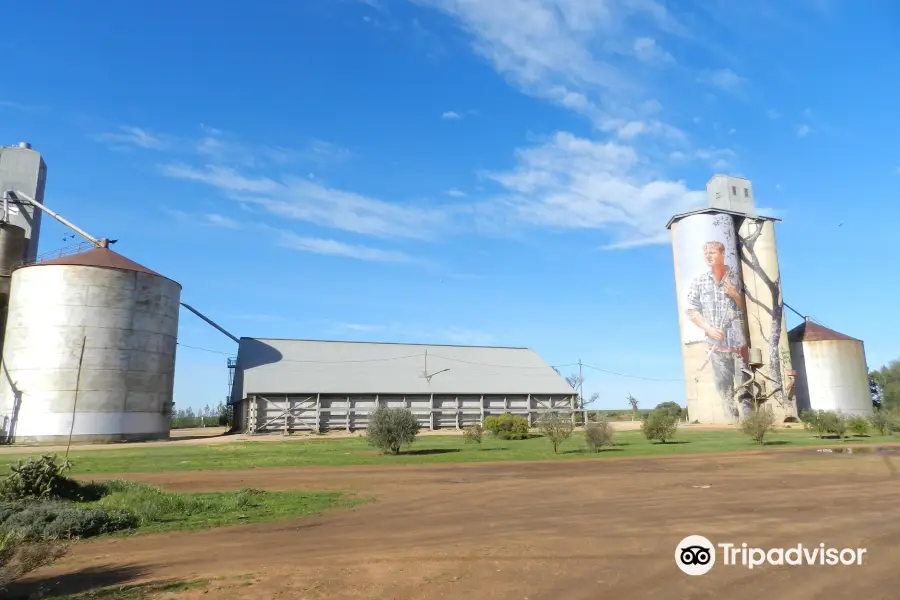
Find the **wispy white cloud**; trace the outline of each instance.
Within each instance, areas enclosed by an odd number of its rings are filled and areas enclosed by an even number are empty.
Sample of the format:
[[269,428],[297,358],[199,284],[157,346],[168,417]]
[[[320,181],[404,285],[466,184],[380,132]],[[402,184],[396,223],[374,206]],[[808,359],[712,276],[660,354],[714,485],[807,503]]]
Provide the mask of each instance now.
[[797,126],[797,133],[798,137],[805,137],[812,132],[811,126],[804,124],[800,124],[802,125]]
[[724,69],[715,69],[702,71],[698,78],[698,82],[714,86],[727,91],[736,91],[747,81],[730,69]]
[[[653,38],[644,35],[636,42],[630,20],[641,19],[649,23],[657,30],[668,34],[685,35],[687,30],[658,0],[634,0],[607,2],[592,0],[511,0],[507,2],[478,2],[471,0],[410,0],[417,4],[433,7],[452,17],[470,37],[474,51],[482,56],[512,84],[528,94],[545,99],[587,116],[603,131],[615,131],[625,122],[646,119],[635,108],[642,95],[642,86],[633,73],[616,62],[622,54],[619,48],[631,47],[629,54],[638,60],[667,60],[668,53],[661,49]],[[606,44],[596,44],[597,39],[607,40]]]
[[135,148],[165,152],[194,160],[198,158],[214,165],[243,168],[269,166],[283,167],[299,162],[312,163],[320,167],[344,162],[353,156],[351,151],[337,144],[315,139],[304,142],[296,149],[265,145],[247,144],[239,140],[235,135],[201,123],[199,136],[161,134],[133,126],[123,126],[115,131],[91,135],[95,141],[107,144],[116,149]]
[[485,174],[508,192],[497,200],[520,220],[534,225],[562,229],[601,229],[610,231],[617,247],[662,243],[667,239],[664,225],[670,215],[704,204],[705,192],[691,190],[682,182],[657,177],[643,165],[634,148],[613,142],[599,142],[577,137],[570,133],[560,132],[542,145],[517,150],[517,166],[510,171]]
[[774,109],[771,109],[766,112],[766,116],[770,119],[772,120],[776,120],[780,118],[781,114],[780,112]]
[[459,190],[455,188],[451,188],[445,192],[447,196],[458,198],[468,197],[464,191]]
[[264,177],[249,177],[230,169],[213,166],[198,168],[176,164],[162,166],[162,173],[168,177],[200,182],[218,188],[233,199],[262,209],[278,217],[307,222],[334,229],[371,236],[427,239],[448,222],[448,215],[440,209],[389,202],[360,194],[330,187],[308,179],[289,177],[279,181]]
[[449,120],[457,120],[461,119],[461,115],[454,111],[447,111],[442,114],[442,119]]
[[206,222],[211,226],[229,229],[236,229],[240,228],[240,223],[234,219],[215,213],[209,213],[205,215]]
[[117,131],[97,134],[92,137],[97,141],[107,143],[114,146],[121,147],[128,147],[129,146],[157,150],[165,149],[170,147],[171,141],[165,136],[160,134],[156,134],[137,127],[127,126],[122,126]]
[[317,238],[300,236],[292,232],[283,231],[278,234],[277,244],[282,247],[293,250],[317,254],[349,258],[366,261],[383,262],[413,262],[412,257],[401,252],[383,250],[360,245],[349,244],[330,239]]
[[634,54],[637,59],[646,63],[660,66],[673,64],[676,62],[674,57],[668,52],[661,48],[654,38],[648,37],[639,37],[634,41],[633,48]]

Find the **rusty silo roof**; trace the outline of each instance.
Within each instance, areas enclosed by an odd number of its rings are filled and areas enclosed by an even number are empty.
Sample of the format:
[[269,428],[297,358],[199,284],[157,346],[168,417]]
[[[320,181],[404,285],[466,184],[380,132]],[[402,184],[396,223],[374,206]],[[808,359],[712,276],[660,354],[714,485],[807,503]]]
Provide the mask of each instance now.
[[38,262],[33,266],[57,265],[80,266],[88,266],[102,268],[106,268],[145,273],[165,278],[166,277],[117,253],[107,248],[98,247],[79,253]]
[[852,337],[830,329],[811,321],[807,321],[788,331],[788,338],[790,343],[797,342],[836,341],[862,341]]

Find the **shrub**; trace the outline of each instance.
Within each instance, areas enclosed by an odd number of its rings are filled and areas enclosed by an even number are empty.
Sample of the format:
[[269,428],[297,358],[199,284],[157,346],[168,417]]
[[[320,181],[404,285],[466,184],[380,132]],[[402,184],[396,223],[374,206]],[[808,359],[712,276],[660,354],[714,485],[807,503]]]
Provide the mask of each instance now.
[[749,436],[758,444],[762,445],[767,434],[775,429],[776,419],[774,413],[764,409],[757,409],[745,416],[741,423],[741,429],[743,433]]
[[678,428],[678,418],[670,415],[665,411],[660,411],[654,410],[644,416],[642,423],[641,429],[645,437],[649,440],[665,443],[673,438]]
[[558,447],[571,436],[574,428],[571,417],[567,415],[563,415],[555,411],[549,411],[542,416],[538,422],[538,427],[543,436],[547,438],[551,443],[553,447],[554,453],[558,453]]
[[529,426],[528,419],[524,417],[507,413],[497,416],[484,417],[484,428],[500,439],[507,440],[519,440],[528,438],[529,430]]
[[67,544],[57,541],[29,542],[12,532],[0,534],[0,592],[4,592],[8,585],[30,572],[52,563],[64,555],[68,549]]
[[655,410],[660,410],[664,411],[669,415],[677,418],[682,416],[683,409],[680,405],[672,401],[669,401],[658,404]]
[[474,424],[463,429],[463,432],[465,443],[474,443],[481,444],[483,439],[484,427],[480,424]]
[[865,417],[859,416],[852,416],[847,419],[847,427],[853,435],[860,436],[864,436],[868,434],[870,427],[869,421]]
[[589,452],[599,452],[604,447],[614,445],[613,438],[613,429],[609,421],[601,418],[587,424],[585,428],[585,439]]
[[366,435],[369,443],[386,453],[399,454],[402,445],[411,444],[415,439],[420,427],[416,417],[408,408],[392,408],[380,406],[370,414],[368,429]]
[[843,414],[835,412],[830,412],[826,420],[826,431],[831,434],[835,435],[839,438],[843,439],[846,435],[848,427],[847,419]]
[[887,410],[881,409],[877,409],[870,419],[871,426],[882,436],[886,435],[890,430],[890,416]]
[[52,540],[61,540],[90,537],[136,527],[138,523],[135,515],[123,510],[109,510],[96,506],[78,506],[68,502],[48,501],[8,504],[2,508],[6,518],[0,524],[0,535],[14,535],[26,542],[38,542]]

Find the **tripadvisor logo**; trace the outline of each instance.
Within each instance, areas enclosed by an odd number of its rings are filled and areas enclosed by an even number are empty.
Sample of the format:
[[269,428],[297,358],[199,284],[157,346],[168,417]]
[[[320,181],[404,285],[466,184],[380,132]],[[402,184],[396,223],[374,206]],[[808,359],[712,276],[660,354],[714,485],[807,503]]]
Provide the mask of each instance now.
[[809,566],[813,565],[832,566],[861,566],[867,550],[863,548],[843,548],[827,547],[823,542],[816,546],[805,546],[801,544],[786,548],[770,548],[766,549],[750,546],[746,543],[723,543],[713,544],[708,538],[698,535],[691,535],[680,541],[675,550],[675,562],[679,569],[691,576],[703,575],[709,572],[717,562],[725,566],[737,566],[751,569],[765,565]]

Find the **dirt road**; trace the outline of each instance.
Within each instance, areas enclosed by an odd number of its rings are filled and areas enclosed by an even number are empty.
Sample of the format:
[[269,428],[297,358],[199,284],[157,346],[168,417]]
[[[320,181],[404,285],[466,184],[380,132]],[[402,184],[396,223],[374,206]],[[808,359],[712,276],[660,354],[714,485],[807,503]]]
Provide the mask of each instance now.
[[[891,457],[871,455],[844,456],[805,452],[747,456],[707,456],[586,462],[477,464],[407,467],[264,469],[250,471],[141,474],[132,478],[177,490],[219,490],[251,487],[266,489],[348,490],[378,502],[297,522],[106,540],[78,544],[70,558],[38,575],[57,579],[65,587],[133,581],[214,579],[204,590],[187,591],[176,597],[187,599],[213,594],[218,599],[468,599],[565,600],[608,598],[665,599],[706,598],[795,600],[820,598],[895,599],[900,576],[900,479]],[[704,535],[712,540],[768,548],[798,545],[868,548],[862,567],[760,567],[753,570],[717,564],[707,576],[687,577],[674,564],[674,550],[679,541],[688,534]]]

